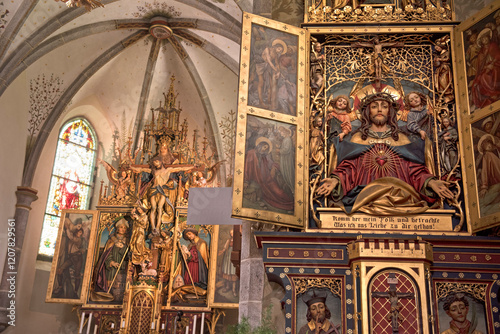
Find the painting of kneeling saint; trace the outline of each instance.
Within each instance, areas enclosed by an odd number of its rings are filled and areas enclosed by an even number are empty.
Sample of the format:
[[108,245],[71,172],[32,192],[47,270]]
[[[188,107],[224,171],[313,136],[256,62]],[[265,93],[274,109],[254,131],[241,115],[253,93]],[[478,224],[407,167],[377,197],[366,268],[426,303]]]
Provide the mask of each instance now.
[[497,124],[496,119],[500,116],[498,112],[472,124],[472,132],[474,147],[474,156],[476,171],[480,213],[482,217],[499,212],[500,210],[500,196],[498,195],[500,190],[500,130]]
[[479,303],[473,298],[469,298],[463,293],[454,293],[447,296],[444,300],[439,303],[440,309],[439,317],[440,319],[440,334],[457,334],[461,333],[474,334],[487,334],[485,321],[484,306]]
[[338,334],[342,333],[341,328],[341,320],[339,316],[342,314],[340,298],[334,296],[329,290],[314,288],[309,290],[297,299],[297,312],[296,314],[298,334]]
[[243,193],[243,207],[252,209],[267,210],[274,212],[293,214],[294,210],[295,178],[296,126],[285,123],[253,116],[249,116],[247,126],[245,166]]

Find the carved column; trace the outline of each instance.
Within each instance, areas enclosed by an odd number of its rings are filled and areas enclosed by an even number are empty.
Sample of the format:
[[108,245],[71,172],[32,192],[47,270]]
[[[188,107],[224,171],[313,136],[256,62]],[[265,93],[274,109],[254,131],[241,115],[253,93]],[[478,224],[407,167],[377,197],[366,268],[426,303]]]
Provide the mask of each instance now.
[[262,303],[264,284],[264,277],[265,275],[261,251],[257,246],[251,228],[251,224],[245,221],[242,225],[241,263],[240,272],[240,289],[239,312],[239,322],[244,318],[248,319],[250,325],[254,328],[260,325],[262,316]]
[[[17,271],[19,267],[19,262],[21,255],[21,250],[23,245],[25,233],[32,202],[38,199],[37,195],[37,190],[27,187],[17,187],[16,195],[17,199],[15,214],[13,219],[15,230],[15,247],[10,247],[8,242],[13,240],[11,239],[7,239],[7,246],[15,250],[14,263],[9,254],[11,249],[8,249],[7,256],[3,270],[2,279],[0,283],[0,333],[11,319],[7,317],[9,315],[9,311],[8,307],[11,305],[11,301],[15,299],[9,297],[9,293],[11,286],[14,287],[11,283],[16,284],[15,293],[18,293],[17,276]],[[9,281],[7,279],[11,277],[16,278]]]

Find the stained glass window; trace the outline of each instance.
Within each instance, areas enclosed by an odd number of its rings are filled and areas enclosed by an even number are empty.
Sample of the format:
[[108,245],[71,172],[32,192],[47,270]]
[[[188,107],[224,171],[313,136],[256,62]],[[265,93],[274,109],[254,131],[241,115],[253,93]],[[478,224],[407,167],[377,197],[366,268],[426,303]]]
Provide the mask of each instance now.
[[93,130],[88,122],[83,119],[76,119],[67,123],[63,126],[59,136],[45,213],[41,239],[39,249],[39,255],[52,257],[54,253],[61,212],[64,209],[78,209],[83,210],[88,209],[92,186],[92,180],[95,161],[96,149],[95,150],[96,137]]

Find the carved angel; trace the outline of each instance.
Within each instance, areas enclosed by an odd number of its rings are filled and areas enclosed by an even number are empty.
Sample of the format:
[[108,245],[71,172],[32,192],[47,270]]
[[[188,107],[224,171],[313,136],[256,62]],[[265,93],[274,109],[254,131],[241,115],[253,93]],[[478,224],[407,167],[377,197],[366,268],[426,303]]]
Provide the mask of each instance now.
[[127,196],[129,187],[130,187],[132,181],[130,172],[128,171],[122,170],[118,173],[115,168],[108,163],[104,161],[99,159],[99,162],[103,165],[106,170],[107,174],[109,180],[114,186],[115,197],[119,200]]

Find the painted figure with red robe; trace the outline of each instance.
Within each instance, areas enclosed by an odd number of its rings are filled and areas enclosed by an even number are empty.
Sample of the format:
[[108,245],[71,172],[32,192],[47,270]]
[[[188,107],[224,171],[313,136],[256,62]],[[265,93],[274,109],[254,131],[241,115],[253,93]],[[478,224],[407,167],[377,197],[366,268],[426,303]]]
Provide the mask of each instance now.
[[182,232],[183,239],[190,242],[189,246],[183,246],[182,250],[187,263],[184,265],[183,278],[185,285],[193,285],[206,290],[208,281],[208,248],[206,242],[198,236],[198,230],[191,228],[187,228]]
[[478,108],[482,108],[487,106],[496,101],[500,98],[500,50],[499,45],[492,40],[493,33],[491,29],[485,28],[480,33],[478,37],[477,42],[480,48],[476,61],[477,61],[477,73],[470,86],[473,104]]
[[273,160],[271,155],[272,147],[271,141],[265,137],[261,137],[256,140],[256,147],[247,152],[245,162],[245,174],[243,196],[253,202],[256,202],[262,209],[267,209],[269,205],[276,208],[288,211],[293,211],[293,199],[289,192],[285,190],[287,186],[281,174],[280,165]]

